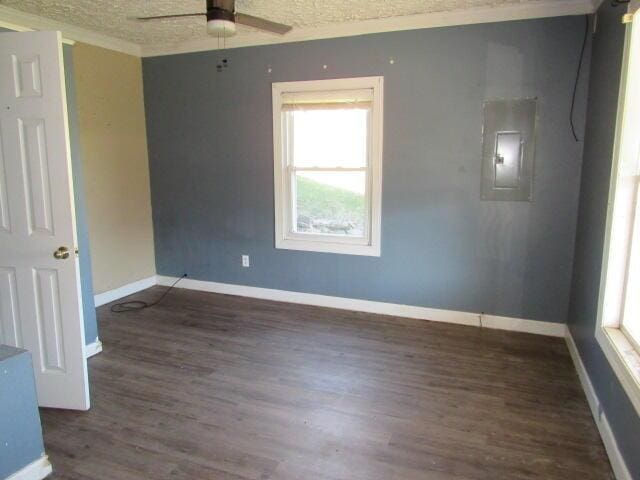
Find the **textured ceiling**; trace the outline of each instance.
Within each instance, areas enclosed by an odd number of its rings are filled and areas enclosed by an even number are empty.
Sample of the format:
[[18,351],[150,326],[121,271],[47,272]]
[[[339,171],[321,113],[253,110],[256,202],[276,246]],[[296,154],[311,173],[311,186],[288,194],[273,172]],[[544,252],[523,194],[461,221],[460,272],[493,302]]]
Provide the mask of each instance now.
[[[132,19],[132,17],[178,13],[191,13],[205,10],[205,0],[0,0],[0,4],[17,10],[84,28],[113,37],[144,45],[179,42],[207,38],[205,23],[201,17],[151,21],[143,23]],[[521,4],[534,4],[539,0],[236,0],[236,11],[262,17],[297,27],[313,27],[339,22],[347,22],[482,7]],[[238,37],[252,33],[251,29],[243,27],[238,29]]]

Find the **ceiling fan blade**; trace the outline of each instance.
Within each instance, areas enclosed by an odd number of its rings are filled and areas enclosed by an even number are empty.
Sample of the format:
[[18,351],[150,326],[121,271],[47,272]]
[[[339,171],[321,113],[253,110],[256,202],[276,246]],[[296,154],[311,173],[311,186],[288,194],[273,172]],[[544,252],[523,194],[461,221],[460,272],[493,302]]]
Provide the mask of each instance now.
[[236,23],[262,30],[281,35],[283,35],[290,31],[293,28],[290,26],[270,21],[262,18],[240,13],[235,13],[235,19]]
[[169,18],[193,17],[196,16],[206,16],[206,13],[188,13],[186,14],[164,15],[157,16],[141,17],[136,17],[136,20],[142,21],[162,19]]

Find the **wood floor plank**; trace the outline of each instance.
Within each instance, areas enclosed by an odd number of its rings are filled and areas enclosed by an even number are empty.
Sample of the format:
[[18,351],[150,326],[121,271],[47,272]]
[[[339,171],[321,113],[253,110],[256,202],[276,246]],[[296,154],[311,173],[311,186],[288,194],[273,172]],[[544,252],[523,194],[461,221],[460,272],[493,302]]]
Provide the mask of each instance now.
[[[121,314],[110,313],[108,305],[98,309],[100,336],[106,349],[89,361],[92,409],[83,413],[42,409],[46,449],[54,466],[54,479],[92,480],[97,479],[347,480],[613,479],[610,467],[564,341],[554,338],[175,289],[161,304],[146,310]],[[164,289],[156,286],[135,296],[148,301],[157,298]]]

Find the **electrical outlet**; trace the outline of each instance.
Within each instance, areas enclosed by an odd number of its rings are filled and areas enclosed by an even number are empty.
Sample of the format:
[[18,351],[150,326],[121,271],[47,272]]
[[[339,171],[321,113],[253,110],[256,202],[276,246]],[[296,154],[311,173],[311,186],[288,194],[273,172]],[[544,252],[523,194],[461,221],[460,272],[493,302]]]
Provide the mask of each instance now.
[[244,267],[248,267],[250,266],[250,262],[249,255],[242,255],[242,266]]

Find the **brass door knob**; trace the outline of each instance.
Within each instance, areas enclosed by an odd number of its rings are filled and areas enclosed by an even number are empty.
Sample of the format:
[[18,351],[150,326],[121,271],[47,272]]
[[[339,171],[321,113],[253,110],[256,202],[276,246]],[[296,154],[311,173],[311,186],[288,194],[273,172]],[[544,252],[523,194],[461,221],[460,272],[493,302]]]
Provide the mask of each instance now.
[[70,254],[70,252],[68,248],[63,246],[60,246],[53,254],[54,258],[61,260],[69,258]]

